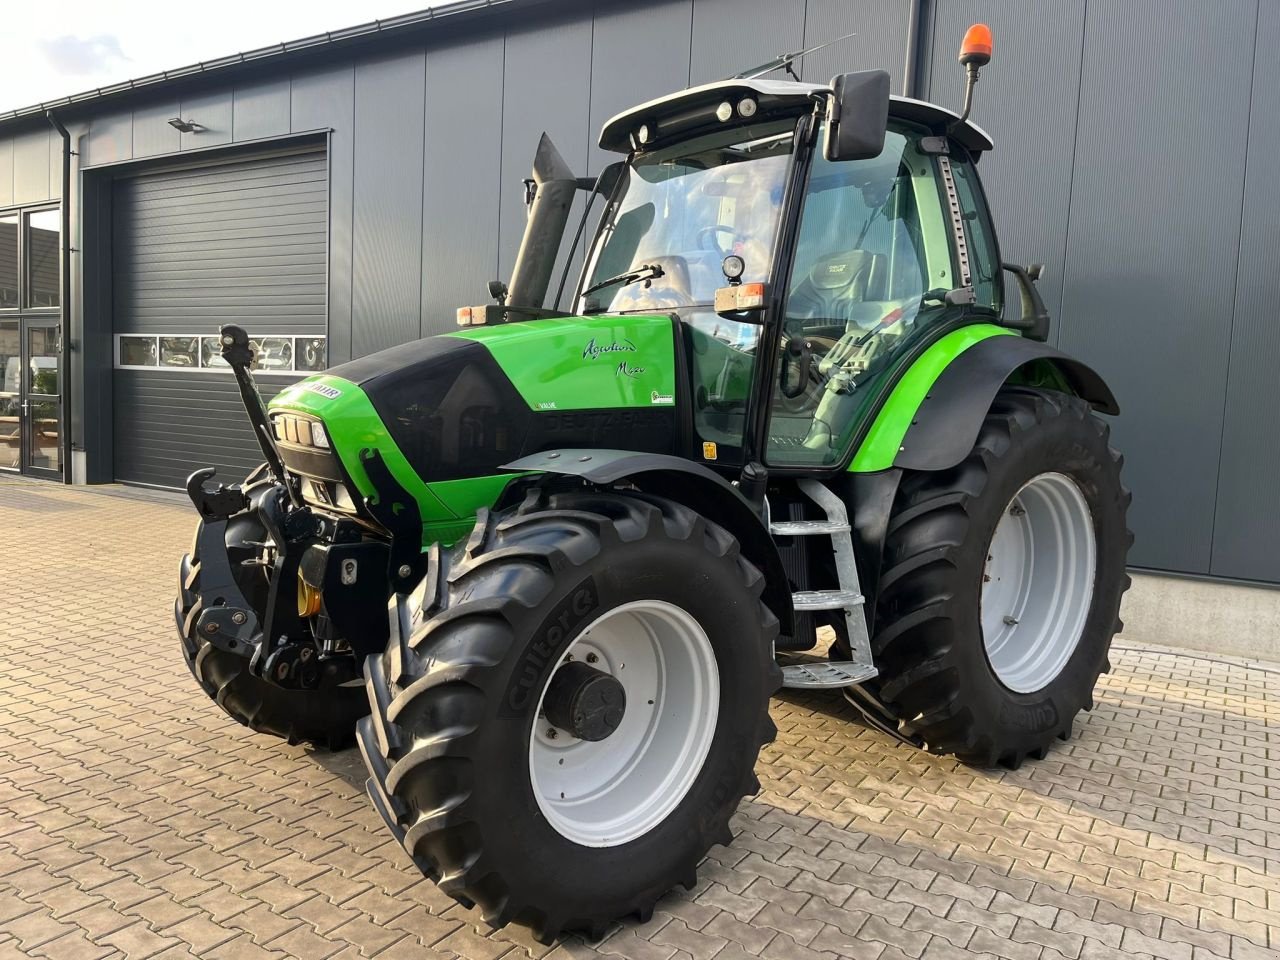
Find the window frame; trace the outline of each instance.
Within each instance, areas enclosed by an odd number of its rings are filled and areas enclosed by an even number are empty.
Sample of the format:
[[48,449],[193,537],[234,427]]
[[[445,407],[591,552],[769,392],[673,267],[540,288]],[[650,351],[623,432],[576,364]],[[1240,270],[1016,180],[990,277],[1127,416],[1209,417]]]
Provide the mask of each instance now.
[[[203,349],[199,351],[198,362],[195,366],[166,365],[159,362],[161,340],[173,338],[216,339],[216,334],[186,330],[159,333],[127,332],[113,334],[113,369],[120,370],[232,376],[234,372],[227,365],[206,366],[203,362]],[[253,335],[252,340],[289,340],[291,347],[290,367],[287,369],[252,367],[254,377],[263,376],[305,377],[323,373],[328,363],[328,334],[308,334],[282,333],[274,334]],[[126,364],[121,361],[122,339],[135,339],[152,340],[157,363],[152,364]],[[325,366],[315,370],[299,367],[297,363],[299,341],[320,340],[325,344]]]
[[[30,286],[27,271],[28,252],[27,248],[28,218],[31,214],[45,212],[61,212],[60,202],[45,202],[0,208],[0,217],[17,216],[17,247],[16,276],[18,287],[18,305],[11,307],[0,306],[0,317],[43,316],[59,316],[63,308],[61,303],[54,306],[30,306]],[[61,219],[59,219],[57,250],[60,252],[65,239],[61,234]],[[61,301],[61,256],[58,260],[58,274],[59,278],[58,293]]]

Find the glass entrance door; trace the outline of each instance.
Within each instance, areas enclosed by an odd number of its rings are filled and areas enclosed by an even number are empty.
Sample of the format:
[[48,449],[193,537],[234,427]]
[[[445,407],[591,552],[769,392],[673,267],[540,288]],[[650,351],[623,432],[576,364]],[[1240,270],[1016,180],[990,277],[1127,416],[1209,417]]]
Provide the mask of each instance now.
[[59,326],[55,319],[26,318],[0,321],[0,368],[3,372],[0,394],[0,469],[43,477],[57,478],[62,476],[61,438],[62,428]]
[[61,476],[62,469],[61,454],[62,425],[61,407],[60,332],[57,320],[23,319],[24,375],[22,406],[24,435],[23,448],[23,471],[31,475],[55,477]]

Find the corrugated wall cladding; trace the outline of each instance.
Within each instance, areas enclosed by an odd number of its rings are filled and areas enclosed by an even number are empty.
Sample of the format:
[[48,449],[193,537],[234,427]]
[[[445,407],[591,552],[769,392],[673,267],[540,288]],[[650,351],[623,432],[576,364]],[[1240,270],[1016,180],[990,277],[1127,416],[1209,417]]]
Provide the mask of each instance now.
[[[960,104],[964,74],[954,59],[965,26],[980,19],[993,26],[997,51],[977,90],[975,119],[992,133],[998,147],[981,165],[1008,261],[1046,263],[1041,289],[1055,317],[1054,340],[1095,365],[1111,381],[1125,410],[1115,429],[1134,492],[1135,563],[1149,568],[1280,582],[1280,513],[1269,506],[1280,459],[1280,435],[1270,424],[1280,406],[1280,325],[1273,319],[1280,296],[1280,197],[1272,170],[1280,141],[1280,4],[1269,0],[1221,0],[1207,17],[1203,0],[930,0],[924,25],[923,94],[943,104]],[[429,34],[425,42],[184,97],[171,95],[93,118],[78,143],[83,164],[94,166],[276,136],[326,130],[329,144],[328,316],[330,356],[336,361],[403,340],[450,329],[457,305],[485,300],[484,281],[509,275],[524,224],[522,189],[539,133],[547,130],[579,173],[596,173],[610,159],[594,145],[602,122],[626,106],[684,86],[730,74],[789,50],[853,32],[857,35],[800,62],[801,76],[822,81],[845,69],[885,68],[900,90],[911,0],[560,0],[528,12]],[[35,126],[17,138],[0,139],[0,207],[49,199],[57,189],[58,141]],[[179,113],[207,126],[201,134],[178,134],[166,122]]]

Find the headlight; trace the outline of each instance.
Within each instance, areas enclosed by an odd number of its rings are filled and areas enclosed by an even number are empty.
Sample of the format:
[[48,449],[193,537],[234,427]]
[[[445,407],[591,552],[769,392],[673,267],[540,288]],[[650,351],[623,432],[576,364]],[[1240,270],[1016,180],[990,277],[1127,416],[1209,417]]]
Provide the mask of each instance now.
[[304,447],[330,448],[330,443],[324,425],[320,421],[282,413],[273,415],[273,431],[277,439]]

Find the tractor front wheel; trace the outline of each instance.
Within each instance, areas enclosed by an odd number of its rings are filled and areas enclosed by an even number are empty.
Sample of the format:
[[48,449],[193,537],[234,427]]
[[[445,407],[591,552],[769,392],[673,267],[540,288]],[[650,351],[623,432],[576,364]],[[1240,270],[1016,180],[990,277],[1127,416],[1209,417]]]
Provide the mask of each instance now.
[[463,905],[478,905],[490,925],[526,922],[545,943],[567,929],[599,935],[610,921],[632,914],[647,918],[658,898],[679,882],[692,887],[698,864],[712,844],[730,842],[728,820],[742,796],[759,789],[753,770],[759,748],[775,735],[767,705],[781,678],[770,652],[778,621],[760,601],[764,578],[741,555],[732,535],[676,502],[632,492],[534,493],[516,510],[482,514],[468,543],[450,554],[434,549],[427,578],[413,595],[393,601],[392,635],[385,655],[365,661],[372,715],[359,726],[359,742],[370,771],[369,790],[375,805],[420,869]]
[[[184,661],[201,688],[231,718],[255,731],[286,739],[291,744],[305,742],[332,751],[351,745],[357,720],[368,712],[368,703],[359,684],[324,683],[317,689],[286,689],[267,682],[251,671],[249,657],[219,648],[194,629],[200,610],[201,561],[198,534],[191,553],[182,558],[174,613]],[[244,561],[257,555],[258,544],[267,538],[265,528],[251,513],[235,516],[228,524],[224,540],[237,582],[246,599],[260,612],[267,606],[267,582],[260,566],[245,566]]]
[[1110,667],[1107,656],[1112,637],[1120,629],[1119,604],[1128,582],[1124,560],[1132,538],[1124,522],[1130,497],[1120,480],[1122,457],[1108,445],[1109,431],[1081,399],[1054,392],[1006,388],[997,398],[967,459],[950,471],[905,475],[889,524],[872,646],[880,676],[866,688],[899,723],[899,731],[936,752],[953,754],[968,764],[1018,766],[1026,756],[1042,757],[1055,738],[1068,739],[1077,713],[1092,708],[1096,679]]

